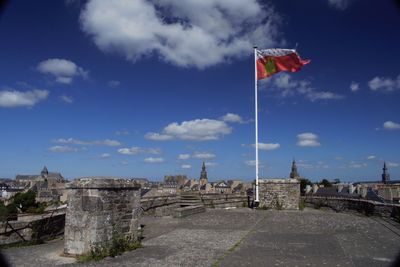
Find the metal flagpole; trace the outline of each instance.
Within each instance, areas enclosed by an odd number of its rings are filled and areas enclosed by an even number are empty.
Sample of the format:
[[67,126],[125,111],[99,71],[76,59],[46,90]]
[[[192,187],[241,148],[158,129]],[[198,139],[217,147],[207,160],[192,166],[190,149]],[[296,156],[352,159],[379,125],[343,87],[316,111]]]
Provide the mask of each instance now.
[[256,184],[255,188],[256,190],[256,194],[255,205],[258,206],[259,200],[259,177],[258,148],[258,102],[257,81],[257,46],[254,46],[254,60],[255,80],[255,144],[256,156],[255,160],[256,170]]

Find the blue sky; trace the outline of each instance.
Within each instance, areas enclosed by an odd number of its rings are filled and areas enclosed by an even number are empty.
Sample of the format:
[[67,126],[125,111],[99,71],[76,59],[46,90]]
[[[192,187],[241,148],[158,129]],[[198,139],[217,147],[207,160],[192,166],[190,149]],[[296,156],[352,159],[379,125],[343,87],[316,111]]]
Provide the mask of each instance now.
[[339,178],[344,181],[379,180],[383,161],[387,161],[392,179],[400,179],[400,63],[398,26],[400,22],[400,12],[391,1],[332,0],[294,1],[219,0],[201,1],[156,0],[114,1],[11,1],[0,18],[0,177],[13,177],[17,174],[38,173],[45,164],[52,171],[58,171],[68,178],[98,175],[110,175],[128,177],[145,177],[159,181],[165,174],[184,174],[198,179],[203,159],[207,163],[210,180],[238,178],[248,180],[254,179],[254,67],[252,46],[294,48],[297,43],[300,56],[313,60],[298,73],[281,73],[259,82],[259,109],[260,177],[288,177],[292,157],[296,158],[300,174],[312,180]]

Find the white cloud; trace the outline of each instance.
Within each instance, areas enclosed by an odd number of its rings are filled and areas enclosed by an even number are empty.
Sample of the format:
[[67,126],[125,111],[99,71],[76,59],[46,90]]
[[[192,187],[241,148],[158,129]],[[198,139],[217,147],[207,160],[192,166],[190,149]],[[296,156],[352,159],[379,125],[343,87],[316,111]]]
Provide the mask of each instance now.
[[37,70],[42,73],[47,74],[54,76],[56,82],[64,84],[68,84],[72,83],[74,77],[78,77],[79,76],[84,78],[88,78],[88,71],[85,70],[77,65],[73,62],[69,60],[56,58],[51,58],[53,59],[48,59],[40,62],[37,67]]
[[299,163],[301,162],[297,163],[297,167],[299,167],[307,169],[311,169],[315,168],[315,166],[309,163]]
[[162,151],[158,148],[146,148],[136,147],[133,147],[129,148],[122,148],[118,149],[118,153],[126,155],[136,155],[140,153],[141,154],[160,154],[161,152]]
[[31,107],[35,105],[39,102],[47,98],[49,94],[49,91],[45,90],[39,90],[35,89],[35,90],[28,91],[22,92],[23,91],[10,90],[6,90],[0,91],[0,107],[8,108],[25,106],[27,107]]
[[345,96],[341,95],[331,92],[323,91],[319,92],[315,91],[311,91],[307,93],[306,96],[309,100],[313,102],[317,100],[334,100],[343,99],[344,97]]
[[376,158],[376,156],[374,155],[369,155],[371,156],[367,156],[367,160],[372,160]]
[[150,132],[145,135],[145,137],[146,139],[156,141],[163,141],[170,140],[174,139],[174,137],[170,135],[164,134],[154,133]]
[[73,98],[71,96],[63,95],[61,95],[60,99],[64,102],[68,104],[74,103],[72,102],[74,101]]
[[116,130],[115,135],[121,136],[125,136],[130,135],[130,132],[126,130],[120,130],[122,131],[117,131]]
[[334,8],[341,10],[345,10],[350,4],[350,0],[328,0],[329,5]]
[[277,92],[279,97],[283,98],[297,96],[303,96],[312,102],[320,100],[334,100],[343,99],[345,96],[328,91],[319,91],[311,86],[311,83],[307,80],[293,80],[289,74],[285,73],[281,73],[274,76],[270,79],[272,81],[265,82],[265,87],[273,90]]
[[221,136],[226,135],[231,133],[232,129],[223,121],[208,119],[195,119],[197,120],[185,121],[180,124],[175,122],[168,125],[164,128],[162,133],[147,133],[145,136],[146,139],[160,141],[175,139],[186,140],[195,140],[199,141],[214,140],[218,140]]
[[200,159],[208,159],[215,158],[216,156],[215,154],[206,152],[195,152],[192,156],[193,158]]
[[307,147],[316,147],[321,145],[318,140],[318,136],[317,135],[313,133],[308,132],[306,133],[302,133],[297,135],[298,140],[297,143],[298,146]]
[[108,86],[112,88],[115,88],[119,86],[120,85],[120,81],[115,80],[111,80],[109,81],[108,82]]
[[243,119],[239,115],[231,113],[227,113],[227,114],[220,118],[224,121],[227,122],[231,122],[244,123]]
[[185,164],[181,165],[181,168],[184,169],[190,169],[191,167],[192,166],[188,164]]
[[386,121],[386,123],[385,121],[383,125],[384,129],[392,130],[399,129],[400,129],[400,124],[392,121]]
[[369,81],[368,84],[369,88],[374,91],[385,91],[387,92],[396,90],[400,89],[400,75],[395,79],[384,77],[378,77],[378,76]]
[[212,162],[205,162],[205,166],[208,167],[214,167],[218,165],[218,163]]
[[179,154],[178,159],[183,160],[189,159],[190,158],[190,154]]
[[387,166],[390,167],[399,167],[400,165],[400,163],[391,162],[387,162]]
[[351,168],[361,168],[369,166],[366,164],[368,163],[357,163],[351,162],[348,167]]
[[58,153],[75,152],[77,152],[80,151],[76,148],[71,147],[67,146],[53,146],[49,148],[50,153],[51,152]]
[[80,19],[83,31],[89,35],[100,50],[107,52],[114,52],[122,55],[128,60],[134,62],[144,57],[155,55],[164,61],[178,66],[203,68],[234,59],[248,56],[252,51],[251,47],[255,44],[265,47],[271,47],[276,44],[280,32],[278,28],[281,19],[268,4],[260,5],[257,0],[232,0],[228,1],[214,0],[201,1],[195,0],[155,0],[151,1],[139,0],[122,0],[118,1],[98,0],[89,0],[81,12]]
[[52,140],[53,143],[66,144],[85,145],[97,145],[102,146],[100,145],[109,146],[120,146],[121,144],[119,141],[107,139],[103,140],[86,141],[72,138],[66,138],[68,139],[63,138],[59,138],[59,139]]
[[112,155],[108,153],[104,153],[100,155],[99,158],[104,159],[110,158],[111,156]]
[[159,158],[147,157],[149,158],[145,158],[144,161],[144,162],[149,163],[160,163],[164,162],[164,159],[160,157]]
[[245,164],[249,166],[255,166],[256,165],[256,161],[254,160],[249,160],[245,161]]
[[[256,161],[254,160],[248,160],[243,162],[248,166],[252,166],[250,167],[256,166]],[[260,161],[259,164],[259,168],[261,168],[265,166],[261,165]]]
[[[274,150],[279,148],[280,146],[280,144],[278,143],[258,143],[258,149],[261,150]],[[255,147],[255,144],[252,144],[253,147]]]
[[359,87],[359,83],[357,83],[353,81],[350,86],[351,91],[354,92],[358,91],[360,88]]

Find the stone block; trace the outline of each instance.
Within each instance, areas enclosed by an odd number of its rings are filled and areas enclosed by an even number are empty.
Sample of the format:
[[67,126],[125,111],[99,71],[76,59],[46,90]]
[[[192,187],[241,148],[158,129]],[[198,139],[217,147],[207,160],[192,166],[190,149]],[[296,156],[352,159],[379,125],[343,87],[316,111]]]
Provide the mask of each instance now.
[[138,236],[138,219],[133,217],[135,210],[140,208],[140,187],[135,184],[132,180],[118,179],[110,177],[93,177],[80,179],[66,185],[70,192],[68,199],[68,204],[66,216],[65,233],[64,253],[71,255],[80,255],[89,253],[93,246],[107,246],[114,237],[119,237],[123,236],[137,238]]

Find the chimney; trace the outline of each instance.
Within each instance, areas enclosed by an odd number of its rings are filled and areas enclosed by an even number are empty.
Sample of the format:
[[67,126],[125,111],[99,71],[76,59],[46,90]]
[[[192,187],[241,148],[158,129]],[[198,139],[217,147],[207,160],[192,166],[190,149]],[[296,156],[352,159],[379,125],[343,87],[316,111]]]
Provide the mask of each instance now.
[[318,185],[317,184],[313,184],[312,188],[313,192],[313,194],[317,193],[318,189]]
[[359,195],[361,195],[361,185],[359,184],[357,184],[356,189],[356,193]]
[[364,198],[366,197],[368,188],[367,189],[367,185],[366,187],[365,185],[361,187],[361,197]]
[[338,184],[337,190],[339,194],[341,191],[342,191],[344,186],[342,185],[344,184]]
[[353,184],[349,184],[348,191],[349,189],[349,194],[353,194],[355,190],[355,188]]
[[312,188],[310,185],[306,185],[305,192],[306,194],[311,193],[309,192],[313,189]]

